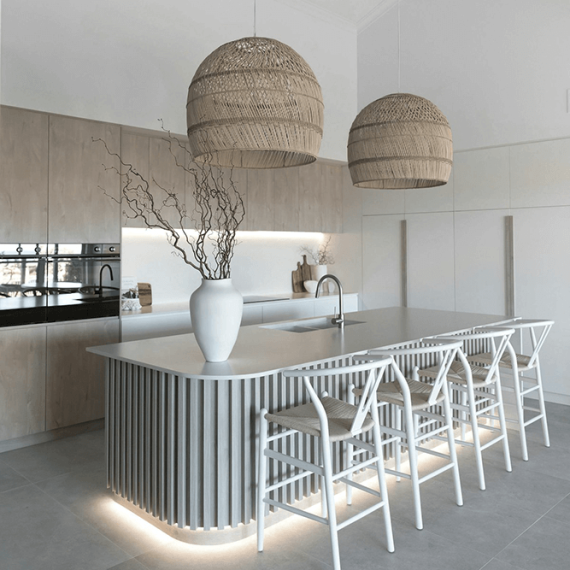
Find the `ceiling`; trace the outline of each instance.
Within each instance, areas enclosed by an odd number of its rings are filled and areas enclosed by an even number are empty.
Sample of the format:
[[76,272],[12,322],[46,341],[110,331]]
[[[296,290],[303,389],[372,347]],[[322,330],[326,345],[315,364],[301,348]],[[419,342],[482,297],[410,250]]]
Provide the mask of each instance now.
[[281,0],[302,10],[316,12],[322,16],[331,18],[344,23],[355,29],[361,29],[365,27],[388,10],[398,2],[398,0]]

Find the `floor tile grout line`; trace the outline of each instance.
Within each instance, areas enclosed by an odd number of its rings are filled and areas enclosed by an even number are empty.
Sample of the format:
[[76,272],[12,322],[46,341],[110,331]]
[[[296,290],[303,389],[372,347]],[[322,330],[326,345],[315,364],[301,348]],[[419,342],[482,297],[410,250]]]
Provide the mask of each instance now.
[[29,482],[23,485],[19,485],[19,486],[4,490],[5,491],[0,491],[0,495],[21,489],[35,484],[33,483]]

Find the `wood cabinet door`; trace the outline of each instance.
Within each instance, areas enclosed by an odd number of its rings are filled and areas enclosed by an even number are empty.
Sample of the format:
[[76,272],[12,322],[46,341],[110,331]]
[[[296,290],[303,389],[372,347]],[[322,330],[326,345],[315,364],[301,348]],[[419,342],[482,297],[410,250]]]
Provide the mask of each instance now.
[[49,325],[47,333],[47,374],[46,397],[46,429],[50,430],[80,423],[104,417],[105,388],[104,383],[104,359],[86,351],[87,347],[119,342],[119,318],[108,319]]
[[256,231],[273,231],[275,226],[274,221],[274,176],[272,170],[268,169],[264,170],[247,170],[247,195],[246,224],[247,230]]
[[45,431],[45,408],[46,326],[6,329],[0,331],[0,440],[6,440]]
[[47,239],[48,173],[48,116],[40,113],[8,107],[1,108],[0,132],[0,242],[9,243],[45,243]]
[[120,207],[118,202],[120,185],[120,178],[115,169],[119,168],[119,160],[108,154],[102,142],[94,142],[93,139],[103,139],[111,151],[117,153],[120,149],[120,126],[67,117],[51,115],[50,120],[48,241],[57,243],[112,242],[120,242]]
[[[121,134],[121,150],[120,154],[123,162],[132,165],[133,169],[138,172],[144,180],[149,181],[149,148],[150,142],[148,136],[131,133],[123,130]],[[136,217],[134,213],[125,202],[122,198],[121,209],[121,218],[123,227],[132,227],[145,228],[146,224],[141,217]],[[122,171],[124,175],[128,169],[122,166]],[[133,177],[133,181],[137,184],[141,181]],[[122,179],[123,185],[126,181],[125,178]]]
[[273,170],[274,206],[274,231],[299,231],[299,168],[284,168]]

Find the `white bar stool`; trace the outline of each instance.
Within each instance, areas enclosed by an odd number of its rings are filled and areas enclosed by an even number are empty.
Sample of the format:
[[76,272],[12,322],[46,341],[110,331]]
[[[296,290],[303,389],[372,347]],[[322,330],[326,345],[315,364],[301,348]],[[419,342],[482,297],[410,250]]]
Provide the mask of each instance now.
[[[455,439],[460,445],[474,447],[477,466],[480,490],[486,489],[482,455],[482,451],[497,443],[502,441],[506,471],[512,472],[499,371],[499,363],[504,354],[510,339],[514,332],[513,328],[489,327],[485,329],[478,329],[474,332],[452,337],[436,337],[442,339],[451,338],[455,340],[460,339],[464,343],[470,341],[485,342],[491,348],[489,365],[481,366],[470,366],[462,346],[457,352],[458,360],[453,361],[447,375],[447,380],[454,385],[454,389],[460,394],[460,403],[450,403],[451,408],[460,412],[460,417],[454,420],[462,424],[461,439]],[[438,366],[424,369],[415,369],[419,377],[437,378]],[[481,446],[479,429],[485,429],[499,434]],[[472,427],[473,443],[465,440],[465,424]],[[479,417],[499,422],[499,427],[478,422]]]
[[[342,367],[311,370],[288,370],[283,372],[283,378],[301,378],[310,397],[310,403],[271,413],[261,409],[260,428],[259,463],[257,514],[258,552],[263,551],[265,504],[271,505],[328,525],[330,532],[334,570],[340,570],[338,531],[368,514],[383,507],[388,552],[394,552],[394,546],[388,498],[384,472],[381,439],[379,429],[376,390],[390,360],[385,358],[373,362]],[[316,474],[323,478],[323,516],[318,516],[272,498],[271,494],[285,485],[311,475]],[[359,406],[330,397],[324,392],[320,399],[309,380],[330,375],[355,374],[365,372],[367,377]],[[337,524],[333,486],[336,480],[376,496],[380,501],[342,522]],[[270,444],[299,432],[316,437],[320,440],[322,464],[308,462],[272,449]],[[343,470],[333,475],[331,456],[331,442],[347,442],[372,452],[373,456],[355,465],[349,465]],[[295,474],[269,485],[266,480],[267,459],[277,460],[293,467]],[[354,471],[376,464],[380,493],[349,479]],[[373,430],[373,445],[361,441],[354,436]],[[272,422],[287,429],[268,437],[268,422]]]
[[[446,376],[458,350],[462,344],[460,340],[446,341],[435,339],[423,339],[419,347],[376,350],[356,357],[361,360],[392,358],[391,365],[396,381],[378,384],[377,396],[380,407],[389,404],[397,406],[403,410],[404,418],[404,429],[400,429],[399,421],[397,427],[380,426],[381,433],[389,435],[382,444],[396,443],[396,470],[384,469],[387,473],[411,479],[416,523],[416,529],[423,529],[420,493],[420,484],[450,469],[453,470],[455,488],[456,502],[460,507],[463,503],[460,480],[456,454],[449,397],[449,390],[446,380]],[[421,382],[416,378],[410,379],[405,377],[394,358],[431,360],[439,362],[437,376],[433,384]],[[445,465],[420,478],[418,470],[418,451],[449,460]],[[447,432],[449,455],[421,446],[421,442],[443,433]],[[405,473],[400,470],[400,447],[407,447],[409,455],[410,473]],[[349,460],[361,453],[348,448]],[[362,391],[356,387],[353,391],[356,396],[361,395]],[[439,405],[441,414],[431,408]]]
[[[528,462],[528,452],[525,427],[541,419],[545,447],[550,447],[539,357],[539,353],[554,323],[550,320],[518,320],[512,322],[508,322],[504,326],[520,332],[520,352],[517,354],[510,341],[499,364],[501,368],[511,369],[513,377],[513,388],[503,386],[504,390],[514,391],[517,414],[517,420],[507,420],[518,424],[523,460]],[[489,352],[466,357],[471,362],[485,365],[490,363],[492,356]],[[533,392],[537,392],[538,408],[524,405],[524,398]],[[530,337],[531,355],[523,354],[525,337]],[[524,414],[525,410],[537,414],[525,421]],[[525,375],[529,370],[534,370],[535,377]]]

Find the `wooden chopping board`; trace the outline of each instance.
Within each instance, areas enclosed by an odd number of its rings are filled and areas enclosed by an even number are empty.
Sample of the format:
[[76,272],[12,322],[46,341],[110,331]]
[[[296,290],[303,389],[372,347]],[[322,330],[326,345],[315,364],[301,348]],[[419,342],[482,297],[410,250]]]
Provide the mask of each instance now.
[[138,283],[139,298],[141,306],[148,306],[152,305],[152,291],[150,283]]
[[297,262],[297,269],[292,272],[292,285],[294,293],[298,293],[305,292],[304,281],[312,279],[311,274],[311,266],[308,264],[306,255],[303,255],[303,262]]

